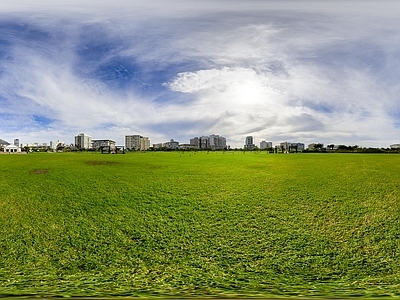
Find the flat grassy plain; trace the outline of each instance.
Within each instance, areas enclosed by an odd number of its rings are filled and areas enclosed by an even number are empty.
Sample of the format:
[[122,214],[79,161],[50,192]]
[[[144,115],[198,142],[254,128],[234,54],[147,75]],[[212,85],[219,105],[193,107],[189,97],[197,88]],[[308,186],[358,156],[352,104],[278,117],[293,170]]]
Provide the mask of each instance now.
[[185,153],[177,152],[148,152],[122,155],[107,155],[87,153],[72,153],[13,155],[0,155],[0,297],[16,295],[65,296],[108,296],[249,297],[302,296],[306,297],[387,296],[400,296],[400,155],[344,154],[285,154],[214,152]]

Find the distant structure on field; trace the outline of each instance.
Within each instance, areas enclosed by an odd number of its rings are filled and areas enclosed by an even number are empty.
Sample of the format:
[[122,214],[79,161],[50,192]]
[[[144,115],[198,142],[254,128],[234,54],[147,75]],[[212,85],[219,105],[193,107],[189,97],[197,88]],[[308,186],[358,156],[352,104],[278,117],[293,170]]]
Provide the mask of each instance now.
[[179,149],[179,143],[178,141],[174,141],[174,139],[172,139],[168,142],[166,142],[162,144],[162,147],[168,149],[174,150]]
[[324,144],[322,143],[310,143],[312,144],[308,144],[307,149],[310,150],[322,149],[324,148]]
[[54,151],[63,149],[66,146],[64,142],[59,140],[53,140],[49,142],[50,146],[50,149]]
[[4,152],[7,153],[17,153],[21,152],[21,148],[19,146],[8,144],[10,145],[4,146]]
[[80,135],[75,136],[75,146],[79,149],[92,149],[93,144],[92,139],[92,137],[83,133],[79,134]]
[[244,149],[249,150],[253,150],[255,148],[255,144],[253,142],[253,136],[248,136],[245,138],[245,142]]
[[92,140],[93,144],[92,148],[97,150],[102,149],[108,147],[106,148],[111,148],[111,149],[115,148],[115,141],[107,139],[102,139],[104,140]]
[[273,147],[272,142],[261,141],[260,144],[260,149],[263,150],[270,148],[272,148]]
[[2,147],[10,145],[11,144],[6,141],[2,139],[0,139],[0,147]]
[[150,141],[148,137],[144,137],[140,135],[126,135],[125,138],[125,148],[129,150],[139,150],[143,151],[144,150],[148,150],[150,146]]
[[2,139],[0,139],[0,147],[4,153],[14,153],[21,152],[21,149],[19,143],[19,139],[14,139],[14,144],[11,144],[6,141]]
[[303,143],[296,142],[298,143],[291,143],[291,149],[298,151],[303,151],[305,148],[305,144]]
[[206,136],[196,137],[190,139],[190,144],[186,146],[189,147],[197,149],[202,149],[219,150],[226,149],[227,145],[226,144],[226,138],[222,136],[211,134],[210,136]]
[[389,146],[391,147],[389,148],[394,149],[400,149],[400,144],[393,144]]
[[292,151],[303,151],[305,148],[305,144],[301,143],[281,142],[283,143],[280,143],[280,147],[282,150],[283,151],[289,152]]

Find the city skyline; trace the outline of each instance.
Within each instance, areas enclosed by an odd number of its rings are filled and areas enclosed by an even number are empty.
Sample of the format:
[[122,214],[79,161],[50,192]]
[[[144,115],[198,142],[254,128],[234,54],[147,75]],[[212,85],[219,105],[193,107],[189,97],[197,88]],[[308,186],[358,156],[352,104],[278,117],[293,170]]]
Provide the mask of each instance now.
[[184,143],[196,135],[217,133],[227,138],[227,144],[240,149],[246,136],[253,136],[257,147],[261,141],[343,144],[371,147],[387,147],[400,141],[400,52],[397,46],[400,42],[400,3],[393,1],[274,1],[270,0],[230,1],[132,1],[125,0],[81,1],[51,1],[4,0],[0,9],[0,138],[10,142],[17,138],[26,143],[60,140],[71,143],[76,133],[83,132],[95,137],[112,139],[122,146],[125,135],[136,134],[147,136],[154,142],[164,142],[173,139]]
[[[396,149],[400,148],[400,143],[391,144],[381,147],[372,147],[368,145],[360,146],[361,145],[340,143],[334,144],[330,143],[316,142],[305,144],[301,142],[285,141],[274,142],[263,140],[258,141],[254,140],[253,136],[245,136],[243,147],[232,147],[227,143],[227,139],[223,136],[212,134],[208,136],[202,135],[190,139],[189,143],[181,142],[171,139],[165,142],[151,143],[149,137],[145,137],[138,134],[132,135],[125,135],[125,141],[124,145],[116,145],[115,141],[111,139],[98,139],[84,133],[81,133],[74,137],[74,142],[70,143],[52,139],[49,143],[45,142],[21,143],[17,137],[12,144],[0,138],[0,148],[9,145],[14,145],[21,148],[26,147],[41,147],[53,149],[60,145],[69,147],[70,146],[79,149],[99,149],[104,146],[110,146],[111,144],[115,146],[123,146],[128,150],[147,150],[150,148],[157,149],[162,148],[188,150],[189,149],[227,150],[242,149],[253,150],[258,149],[279,148],[289,149],[294,146],[296,150],[313,149],[317,144],[317,148],[329,148],[332,150],[342,147],[346,148],[363,149],[369,148]],[[173,148],[169,145],[166,144],[173,144]]]

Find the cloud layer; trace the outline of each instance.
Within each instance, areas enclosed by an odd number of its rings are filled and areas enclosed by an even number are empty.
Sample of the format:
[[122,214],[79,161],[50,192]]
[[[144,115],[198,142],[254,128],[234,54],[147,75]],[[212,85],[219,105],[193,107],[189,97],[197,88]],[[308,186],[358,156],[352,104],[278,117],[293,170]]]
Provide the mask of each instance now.
[[71,143],[76,134],[84,132],[96,138],[111,138],[122,144],[126,133],[148,135],[153,143],[162,142],[173,138],[186,144],[190,137],[215,133],[225,136],[233,147],[242,147],[245,136],[253,135],[257,143],[263,140],[278,142],[287,141],[307,143],[318,142],[387,147],[391,143],[399,142],[400,122],[400,85],[398,81],[400,66],[400,17],[395,13],[400,7],[396,2],[357,1],[347,2],[281,1],[180,1],[166,3],[159,1],[102,1],[79,3],[38,1],[5,1],[0,11],[0,139],[20,138],[23,143],[40,142],[61,139]]

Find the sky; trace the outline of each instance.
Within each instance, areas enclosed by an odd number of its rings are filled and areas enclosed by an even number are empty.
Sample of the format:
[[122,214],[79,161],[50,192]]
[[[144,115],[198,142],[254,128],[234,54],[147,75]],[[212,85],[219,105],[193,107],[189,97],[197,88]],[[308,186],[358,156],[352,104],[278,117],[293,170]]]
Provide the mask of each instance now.
[[10,142],[17,138],[23,143],[42,143],[57,139],[71,144],[77,134],[84,133],[96,139],[111,139],[123,146],[125,135],[138,134],[149,137],[153,144],[174,139],[184,144],[196,136],[218,134],[224,136],[231,147],[243,147],[245,136],[252,135],[257,146],[261,141],[315,143],[355,145],[366,147],[385,147],[400,142],[400,1],[258,0],[187,0],[183,1],[125,0],[35,0],[2,0],[0,6],[0,138]]

